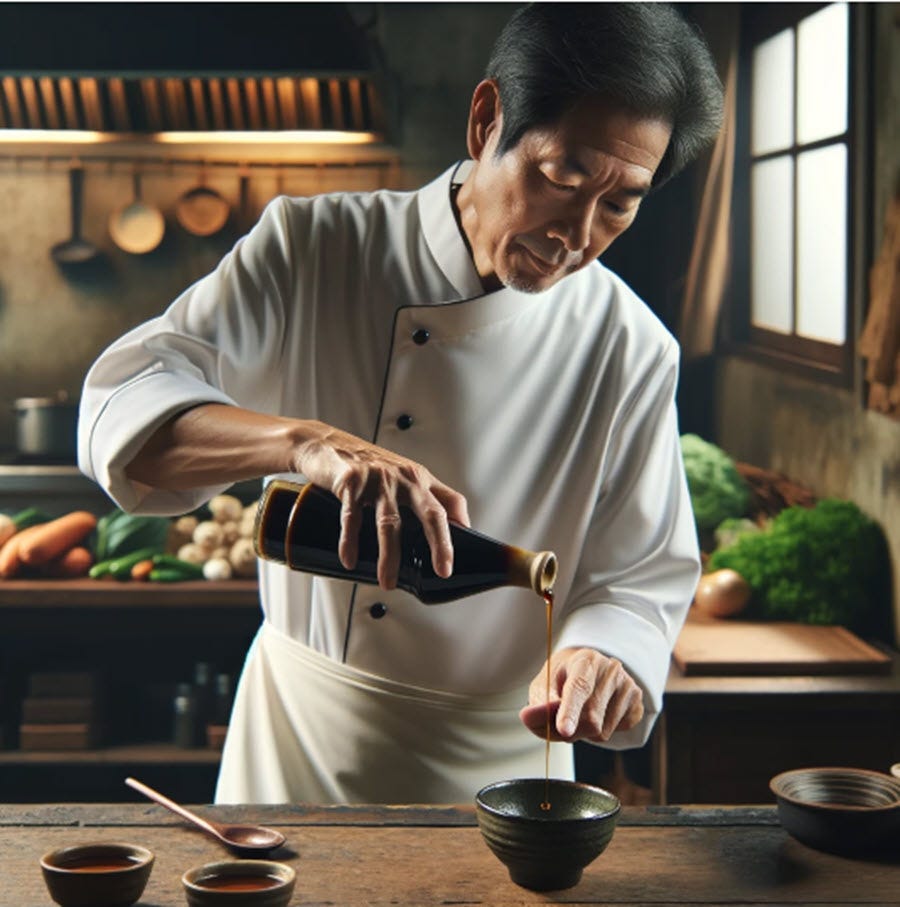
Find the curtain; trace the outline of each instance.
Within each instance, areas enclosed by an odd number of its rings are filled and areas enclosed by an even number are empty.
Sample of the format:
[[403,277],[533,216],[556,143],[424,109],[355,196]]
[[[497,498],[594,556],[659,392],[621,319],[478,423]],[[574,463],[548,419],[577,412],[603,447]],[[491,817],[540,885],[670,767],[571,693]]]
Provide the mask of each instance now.
[[704,187],[698,221],[687,274],[678,328],[678,336],[684,361],[689,361],[707,356],[713,352],[720,315],[725,299],[731,258],[730,223],[734,170],[737,73],[738,59],[738,17],[733,8],[721,18],[719,40],[710,40],[711,48],[720,63],[720,71],[724,71],[725,104],[723,126],[713,148]]
[[867,359],[866,378],[869,383],[869,408],[900,420],[900,192],[892,200],[886,216],[883,241],[879,255],[870,271],[870,301],[868,314],[858,347],[860,355]]

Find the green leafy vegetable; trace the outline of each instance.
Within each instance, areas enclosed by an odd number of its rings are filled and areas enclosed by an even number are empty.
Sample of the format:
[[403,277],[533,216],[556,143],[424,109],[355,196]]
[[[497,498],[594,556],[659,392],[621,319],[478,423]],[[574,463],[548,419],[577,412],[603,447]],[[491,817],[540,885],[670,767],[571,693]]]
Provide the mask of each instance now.
[[702,532],[712,531],[726,518],[744,516],[749,502],[749,489],[731,457],[720,448],[694,434],[683,434],[681,438],[681,447],[694,516],[698,529]]
[[763,531],[743,535],[729,547],[714,551],[707,566],[711,570],[730,568],[741,574],[754,590],[747,616],[760,619],[797,621],[813,624],[840,624],[863,634],[881,636],[890,620],[890,563],[886,539],[880,526],[852,502],[827,497],[812,508],[793,506],[782,510]]
[[160,551],[165,548],[170,522],[169,518],[132,515],[120,510],[115,510],[100,518],[95,532],[94,549],[95,559],[99,562],[121,557],[144,548],[149,548]]
[[746,534],[760,532],[761,528],[755,521],[745,517],[729,517],[721,522],[716,528],[714,534],[716,549],[726,548],[733,544],[741,537]]

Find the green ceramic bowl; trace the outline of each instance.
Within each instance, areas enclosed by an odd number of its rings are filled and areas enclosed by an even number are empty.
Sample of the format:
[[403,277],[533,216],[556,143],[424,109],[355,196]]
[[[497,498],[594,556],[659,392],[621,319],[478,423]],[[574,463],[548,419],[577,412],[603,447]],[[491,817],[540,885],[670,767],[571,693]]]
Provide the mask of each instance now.
[[819,850],[850,854],[896,847],[900,837],[900,781],[887,774],[863,769],[835,767],[799,769],[782,773],[770,779],[770,789],[776,798],[779,819],[784,829],[804,844]]
[[[507,868],[512,882],[535,891],[559,890],[572,887],[580,881],[583,869],[601,854],[612,838],[621,808],[619,799],[608,791],[580,782],[551,779],[547,790],[545,778],[504,780],[484,787],[476,796],[476,814],[482,837],[489,848]],[[541,808],[549,791],[550,810]]]
[[125,843],[98,842],[59,848],[44,855],[40,861],[44,879],[52,899],[62,907],[127,907],[140,899],[149,878],[154,860],[154,854],[144,847]]

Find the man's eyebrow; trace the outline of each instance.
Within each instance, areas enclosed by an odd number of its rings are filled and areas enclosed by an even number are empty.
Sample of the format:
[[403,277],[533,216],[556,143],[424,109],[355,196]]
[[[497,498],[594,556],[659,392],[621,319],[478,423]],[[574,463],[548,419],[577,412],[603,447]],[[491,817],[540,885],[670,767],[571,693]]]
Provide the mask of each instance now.
[[627,187],[623,187],[621,191],[627,196],[642,199],[648,195],[651,187],[648,184],[647,186]]

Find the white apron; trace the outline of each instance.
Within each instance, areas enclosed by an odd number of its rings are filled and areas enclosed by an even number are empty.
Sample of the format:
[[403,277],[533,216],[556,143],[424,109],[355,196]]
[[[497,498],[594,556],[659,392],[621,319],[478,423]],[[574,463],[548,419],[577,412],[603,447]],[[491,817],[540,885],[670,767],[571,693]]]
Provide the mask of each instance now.
[[[402,684],[343,665],[296,641],[264,622],[248,653],[232,713],[215,796],[216,803],[470,803],[482,785],[513,777],[544,777],[546,744],[522,726],[517,713],[526,702],[524,690],[484,697],[457,695]],[[551,744],[550,776],[570,779],[575,775],[570,744]]]

